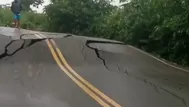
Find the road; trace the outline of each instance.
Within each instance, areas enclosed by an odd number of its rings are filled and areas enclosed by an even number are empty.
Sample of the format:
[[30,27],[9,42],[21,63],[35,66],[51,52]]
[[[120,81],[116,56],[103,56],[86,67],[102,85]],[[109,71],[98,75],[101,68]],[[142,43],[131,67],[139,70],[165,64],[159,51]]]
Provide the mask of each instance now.
[[25,30],[18,30],[11,28],[0,27],[0,106],[3,107],[77,107],[153,107],[189,107],[189,73],[183,70],[164,63],[142,52],[135,48],[120,42],[105,39],[85,37],[67,34],[50,33],[42,32],[37,32]]

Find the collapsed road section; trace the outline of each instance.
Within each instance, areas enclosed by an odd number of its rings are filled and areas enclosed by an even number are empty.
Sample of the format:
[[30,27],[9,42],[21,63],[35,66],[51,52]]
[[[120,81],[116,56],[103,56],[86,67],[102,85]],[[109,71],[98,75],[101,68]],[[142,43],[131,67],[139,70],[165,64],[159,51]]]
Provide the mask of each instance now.
[[[82,39],[79,37],[72,37],[64,39],[54,39],[59,45],[60,48],[63,52],[68,61],[73,67],[77,71],[83,75],[90,81],[105,90],[108,88],[111,88],[111,90],[119,90],[121,91],[114,94],[120,94],[120,96],[122,92],[128,93],[126,92],[136,93],[123,96],[126,100],[129,97],[136,97],[138,96],[142,97],[143,100],[142,104],[147,105],[151,105],[145,101],[145,99],[155,103],[159,103],[155,106],[160,107],[174,106],[177,107],[176,104],[165,104],[166,99],[172,101],[179,103],[183,107],[188,106],[188,95],[189,89],[188,84],[188,74],[173,68],[162,63],[144,54],[139,51],[137,51],[129,46],[121,43],[109,42],[101,40],[86,39]],[[115,84],[123,84],[114,88],[110,86],[115,86]],[[105,86],[99,82],[107,83]],[[136,107],[141,106],[138,102]],[[153,96],[149,100],[148,96]],[[133,87],[138,89],[130,89]],[[146,94],[143,96],[144,97],[140,96],[140,95]],[[153,90],[147,89],[147,87]],[[132,102],[126,102],[129,104]],[[144,86],[139,85],[143,84]]]
[[[20,107],[25,106],[48,107],[100,107],[100,105],[77,85],[68,76],[65,72],[60,69],[56,62],[61,58],[59,54],[62,53],[65,60],[59,63],[64,67],[68,68],[67,64],[71,67],[67,71],[77,80],[87,88],[86,81],[85,83],[69,70],[71,68],[84,79],[105,95],[112,99],[123,107],[188,107],[189,91],[189,74],[164,64],[145,54],[119,42],[104,39],[84,37],[65,34],[61,34],[40,32],[33,34],[27,31],[24,33],[28,35],[23,35],[23,32],[17,37],[15,35],[11,30],[0,30],[0,33],[4,32],[4,36],[0,36],[0,106],[4,106],[9,107],[16,106]],[[55,54],[59,57],[55,60],[49,48],[45,41],[46,38],[52,38],[55,45],[51,41],[53,47],[50,49],[56,51]],[[97,93],[94,94],[105,102],[107,99]],[[90,88],[91,92],[95,92],[96,90]],[[7,34],[13,34],[11,36]],[[65,64],[65,62],[69,63]]]
[[[0,36],[0,39],[3,41],[4,40],[3,45],[1,45],[1,50],[0,59],[5,58],[3,57],[11,56],[18,52],[19,51],[28,47],[29,47],[37,42],[39,42],[43,40],[44,39],[35,39],[31,40],[27,39],[13,40],[9,40],[12,38],[8,38],[8,41],[5,41],[7,40],[7,36],[6,39],[3,39],[6,37],[4,37]],[[5,43],[4,42],[8,42],[5,46]],[[4,51],[4,52],[1,51],[5,50]]]

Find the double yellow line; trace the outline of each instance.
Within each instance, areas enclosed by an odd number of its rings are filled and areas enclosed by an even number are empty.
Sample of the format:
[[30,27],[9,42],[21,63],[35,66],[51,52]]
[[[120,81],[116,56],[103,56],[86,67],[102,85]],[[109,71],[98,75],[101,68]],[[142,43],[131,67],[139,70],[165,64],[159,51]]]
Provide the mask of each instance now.
[[46,42],[55,60],[58,65],[66,75],[72,79],[79,87],[95,100],[102,106],[105,107],[113,107],[111,106],[117,107],[121,107],[120,105],[110,98],[103,93],[98,89],[91,84],[83,78],[71,68],[71,67],[67,62],[61,52],[57,45],[53,39],[46,39]]

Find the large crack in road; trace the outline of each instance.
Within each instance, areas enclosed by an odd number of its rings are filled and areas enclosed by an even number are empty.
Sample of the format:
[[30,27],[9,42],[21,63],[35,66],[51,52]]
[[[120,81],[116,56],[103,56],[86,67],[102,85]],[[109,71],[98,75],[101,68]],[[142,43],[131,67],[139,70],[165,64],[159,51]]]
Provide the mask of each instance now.
[[138,80],[144,82],[146,84],[155,88],[156,92],[160,93],[160,91],[158,90],[160,90],[164,91],[173,96],[179,100],[186,106],[187,106],[187,102],[186,102],[185,98],[182,97],[173,92],[172,92],[169,90],[160,86],[158,86],[152,82],[146,79],[132,75],[127,72],[126,74],[129,76],[130,76],[137,79]]
[[[99,52],[100,50],[89,45],[89,44],[93,43],[97,43],[110,44],[118,44],[123,45],[123,43],[116,42],[104,41],[97,41],[91,40],[87,40],[85,44],[87,47],[95,51],[95,53],[98,59],[99,58],[103,63],[103,64],[107,70],[111,71],[113,70],[109,69],[105,59],[102,57],[101,56]],[[83,50],[83,49],[82,48],[82,50]]]
[[[17,53],[17,52],[21,50],[29,47],[33,45],[38,42],[42,41],[44,39],[34,39],[28,40],[22,39],[20,40],[11,40],[4,48],[4,54],[3,52],[0,56],[0,59],[2,59],[8,56],[8,57],[12,56]],[[19,42],[18,41],[23,43],[19,46],[21,47],[16,48],[12,53],[9,53],[9,49],[8,48],[16,42]],[[29,41],[29,44],[26,45],[26,41]]]
[[[156,92],[160,93],[159,89],[160,90],[161,90],[173,96],[179,100],[186,106],[187,106],[187,104],[186,100],[182,97],[178,95],[175,93],[174,93],[167,89],[160,86],[158,86],[150,81],[145,79],[141,77],[139,77],[132,75],[126,70],[124,70],[124,72],[125,74],[134,78],[145,83],[146,84],[155,88]],[[117,44],[124,45],[121,43],[112,42],[100,41],[95,41],[87,40],[85,46],[86,46],[91,49],[94,50],[97,57],[98,58],[103,62],[103,64],[107,70],[112,71],[108,66],[106,59],[101,56],[100,53],[100,52],[104,52],[100,50],[96,47],[95,47],[88,45],[92,43],[97,44],[95,43],[99,44],[97,43],[106,44]],[[121,70],[121,68],[117,63],[118,70]],[[84,48],[84,46],[82,49],[83,52]]]
[[[82,40],[81,42],[81,46],[79,45],[75,48],[73,48],[74,52],[81,51],[82,54],[81,56],[79,52],[78,58],[83,56],[86,62],[88,59],[86,60],[87,55],[91,57],[92,55],[92,57],[89,61],[93,61],[93,57],[94,58],[94,62],[99,64],[101,66],[94,66],[99,68],[93,70],[101,70],[108,71],[103,74],[102,81],[105,77],[107,81],[108,80],[108,76],[112,77],[109,79],[116,77],[113,72],[118,72],[117,74],[121,77],[117,77],[117,79],[122,77],[122,76],[119,75],[123,75],[123,79],[124,77],[132,79],[130,80],[135,80],[146,87],[150,87],[155,94],[167,94],[164,96],[168,96],[174,99],[173,101],[177,101],[183,105],[188,106],[188,102],[187,98],[184,97],[176,92],[173,91],[165,86],[161,85],[154,81],[139,74],[140,75],[135,75],[124,62],[122,63],[118,63],[120,62],[116,59],[118,55],[115,55],[113,59],[111,55],[116,54],[114,53],[106,53],[110,51],[109,51],[103,50],[106,48],[101,49],[101,45],[98,47],[99,46],[94,44],[104,44],[117,44],[124,45],[121,43],[103,41],[87,40]],[[20,51],[27,48],[32,49],[40,48],[42,47],[36,45],[32,47],[30,47],[38,42],[45,40],[43,39],[23,39],[21,36],[20,40],[12,40],[7,42],[3,42],[2,49],[0,56],[0,60],[6,57],[14,56],[12,55],[23,53],[18,51]],[[44,59],[48,59],[49,58],[48,54],[47,56],[43,56],[43,52],[42,54],[36,53],[36,56],[40,56],[35,58],[45,62],[44,67],[47,67],[46,63],[47,64],[52,64],[45,61],[47,60],[43,60],[44,57]],[[25,82],[24,84],[25,78],[21,78],[21,80],[20,77],[18,79],[23,87],[27,87]],[[69,47],[65,47],[71,45],[60,45],[60,47],[63,47],[64,51],[68,52],[70,50],[65,50]],[[76,59],[80,64],[84,60],[81,58],[81,61],[76,58]],[[81,69],[86,69],[90,68],[90,63],[88,68],[88,65],[87,68],[83,68],[83,64]],[[73,47],[73,45],[75,41],[73,42],[67,42],[70,43]],[[34,55],[34,54],[30,52],[28,56]],[[56,74],[54,79],[53,77],[53,81],[54,80],[58,77],[57,76]],[[72,36],[70,35],[63,37],[66,38]],[[77,65],[76,70],[81,68]],[[57,41],[58,43],[62,43],[62,41]],[[111,61],[114,61],[114,58],[115,58],[115,62],[112,63]],[[32,85],[34,84],[32,83],[26,83]],[[33,90],[33,86],[31,86],[31,90]],[[73,57],[67,56],[68,57],[71,59]],[[116,81],[115,84],[119,82],[121,81]],[[37,69],[41,72],[43,70]],[[42,59],[38,58],[42,56]],[[20,64],[19,64],[15,66],[20,66]],[[24,68],[24,74],[26,70]],[[97,74],[98,77],[101,74]],[[130,84],[134,85],[136,84],[132,83]],[[75,53],[72,55],[76,56]],[[91,65],[93,67],[94,67],[92,63]],[[100,83],[98,84],[100,88]],[[79,50],[76,49],[79,47]],[[118,53],[117,51],[115,50],[117,54]],[[138,87],[141,88],[145,88],[143,87]],[[86,49],[86,53],[84,52]],[[106,55],[110,55],[110,56],[106,56]],[[45,79],[47,78],[49,77],[45,77]],[[37,81],[37,83],[41,83],[39,82]],[[49,68],[52,67],[51,65]],[[36,69],[31,68],[34,70]],[[94,78],[96,79],[95,75]],[[111,52],[115,52],[113,51],[111,51]],[[51,60],[52,59],[48,60],[51,61]],[[111,72],[107,72],[109,71],[111,71]],[[109,83],[109,82],[110,81],[106,82]],[[123,89],[126,90],[126,89],[127,88]],[[34,52],[35,54],[35,49]],[[18,55],[21,56],[23,55]],[[35,63],[37,62],[36,60]],[[21,62],[24,63],[26,62]],[[132,86],[127,86],[130,87]]]
[[[12,37],[10,37],[11,41],[4,47],[4,51],[1,55],[0,53],[0,59],[4,59],[3,58],[12,56],[18,52],[19,51],[23,49],[25,49],[35,44],[36,43],[41,41],[45,39],[46,38],[42,39],[24,39],[22,38],[26,35],[33,35],[33,33],[29,33],[31,34],[24,34],[20,35],[19,39],[17,40],[12,39]],[[21,47],[15,48],[15,50],[11,53],[9,53],[9,49],[8,48],[16,42],[22,42],[20,46]],[[72,36],[74,35],[68,34],[62,38],[67,38]],[[27,43],[28,42],[30,43]]]

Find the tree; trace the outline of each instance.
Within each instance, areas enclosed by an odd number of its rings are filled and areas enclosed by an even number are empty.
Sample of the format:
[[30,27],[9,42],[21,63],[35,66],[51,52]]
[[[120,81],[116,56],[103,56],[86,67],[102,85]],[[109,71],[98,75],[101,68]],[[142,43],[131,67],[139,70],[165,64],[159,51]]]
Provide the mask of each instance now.
[[110,11],[110,10],[112,7],[108,1],[104,0],[81,0],[62,0],[64,1],[58,0],[52,0],[52,4],[46,7],[46,12],[49,18],[49,22],[52,25],[50,29],[59,32],[66,32],[78,34],[83,34],[88,32],[89,33],[94,28],[91,28],[97,20],[104,15],[108,14]]
[[25,11],[27,11],[31,10],[30,6],[33,5],[35,7],[37,7],[43,3],[44,3],[44,0],[21,0],[21,2]]

